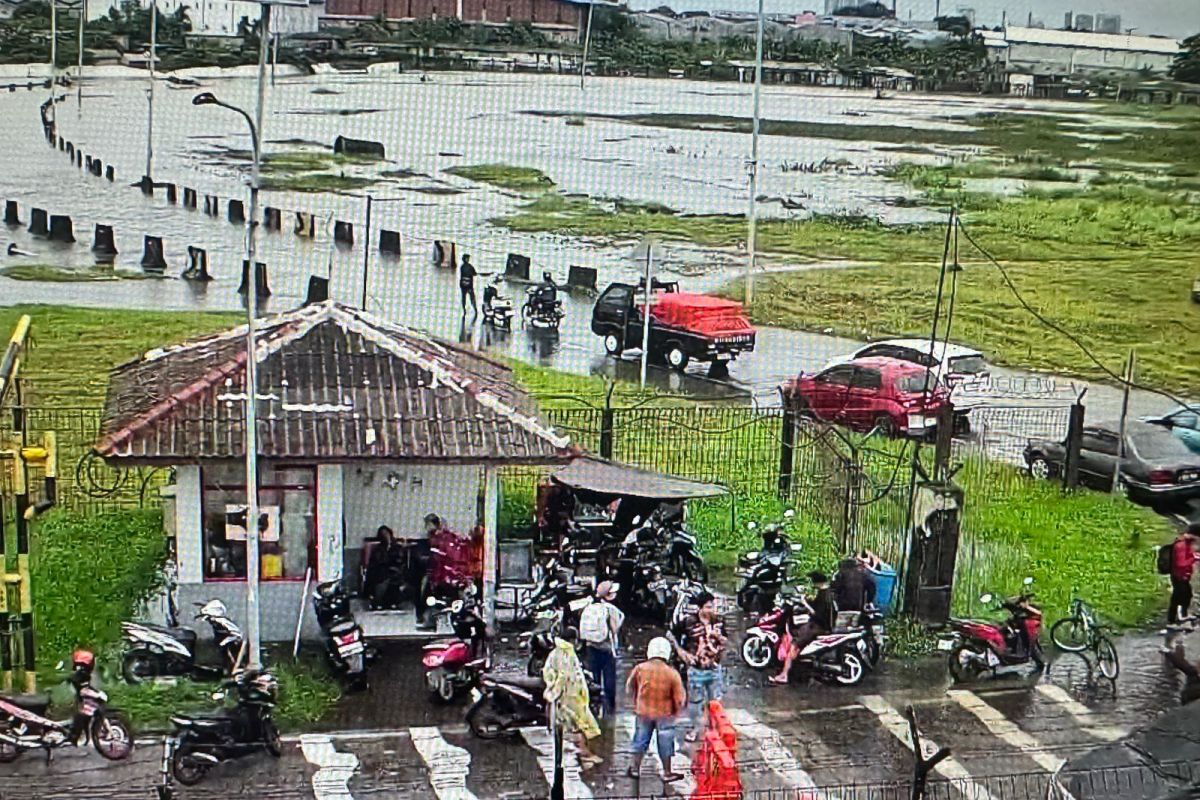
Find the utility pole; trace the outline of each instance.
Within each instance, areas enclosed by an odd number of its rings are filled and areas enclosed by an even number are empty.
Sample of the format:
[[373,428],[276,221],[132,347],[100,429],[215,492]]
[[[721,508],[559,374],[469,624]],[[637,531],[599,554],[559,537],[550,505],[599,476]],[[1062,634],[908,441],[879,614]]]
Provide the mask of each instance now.
[[57,63],[57,29],[56,12],[57,0],[50,0],[50,21],[51,25],[50,48],[50,62],[51,76],[52,82]]
[[595,4],[589,1],[587,18],[580,70],[580,87],[582,91],[585,87],[585,80],[592,24]]
[[145,165],[143,181],[148,185],[152,180],[153,136],[154,101],[157,34],[157,6],[155,0],[151,0],[150,7],[151,18],[150,27],[149,76],[149,84],[147,92],[148,102],[148,114]]
[[757,191],[758,151],[760,128],[760,94],[762,79],[764,36],[764,0],[759,0],[757,20],[755,74],[753,93],[753,110],[749,190],[747,251],[748,259],[745,280],[745,302],[748,307],[753,301],[753,283],[756,264]]
[[87,11],[87,0],[81,0],[80,13],[78,23],[78,48],[77,71],[77,105],[80,115],[82,104],[82,83],[84,56],[84,29]]
[[651,311],[653,299],[652,288],[652,276],[654,241],[650,238],[646,243],[644,306],[642,324],[643,328],[642,335],[642,348],[640,375],[640,386],[644,390],[646,383],[649,352],[649,338]]
[[272,35],[272,50],[271,73],[271,85],[273,88],[276,84],[276,71],[278,58],[279,40],[279,34],[277,33]]
[[1135,379],[1136,361],[1136,351],[1131,348],[1126,365],[1123,384],[1123,395],[1119,427],[1118,446],[1113,470],[1112,483],[1112,490],[1115,494],[1121,491],[1120,486],[1121,465],[1126,453],[1125,443],[1129,405],[1132,384]]
[[363,282],[361,306],[363,311],[367,311],[369,276],[369,266],[371,231],[372,211],[373,197],[369,193],[366,198],[365,225],[365,236],[363,240]]

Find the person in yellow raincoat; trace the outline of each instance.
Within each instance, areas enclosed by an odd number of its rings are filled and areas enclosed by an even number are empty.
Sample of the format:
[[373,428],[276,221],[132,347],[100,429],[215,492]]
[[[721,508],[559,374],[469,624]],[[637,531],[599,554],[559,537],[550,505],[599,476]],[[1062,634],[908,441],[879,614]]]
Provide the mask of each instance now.
[[578,632],[573,628],[567,627],[555,641],[555,647],[546,660],[542,674],[546,685],[544,696],[553,714],[552,719],[556,719],[565,733],[575,737],[581,764],[585,769],[602,763],[603,759],[590,751],[587,741],[598,737],[601,733],[598,723],[590,709],[590,696],[588,684],[576,651]]

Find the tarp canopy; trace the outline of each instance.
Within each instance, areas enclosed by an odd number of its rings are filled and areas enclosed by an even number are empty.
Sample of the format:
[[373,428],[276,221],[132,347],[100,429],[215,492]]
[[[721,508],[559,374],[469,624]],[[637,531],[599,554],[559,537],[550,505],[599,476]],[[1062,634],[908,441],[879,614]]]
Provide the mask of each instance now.
[[1056,800],[1193,800],[1200,797],[1200,768],[1193,767],[1200,759],[1200,740],[1195,733],[1200,727],[1200,701],[1166,713],[1120,742],[1100,747],[1069,761],[1055,778],[1050,797]]
[[551,480],[582,493],[594,495],[596,500],[607,502],[622,497],[629,497],[670,502],[699,498],[714,497],[726,494],[728,490],[719,485],[690,480],[594,457],[586,456],[578,458],[551,474]]
[[[683,328],[695,333],[711,336],[755,334],[755,330],[744,314],[742,305],[738,302],[700,294],[671,292],[655,292],[651,315],[662,324]],[[634,295],[639,313],[643,308],[642,295]]]

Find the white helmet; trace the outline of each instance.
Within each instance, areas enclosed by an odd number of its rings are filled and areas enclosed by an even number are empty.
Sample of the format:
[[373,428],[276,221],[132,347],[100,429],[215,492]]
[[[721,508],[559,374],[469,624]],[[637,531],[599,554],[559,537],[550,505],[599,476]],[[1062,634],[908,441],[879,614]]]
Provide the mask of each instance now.
[[199,611],[200,615],[207,617],[228,617],[227,609],[222,601],[214,599],[202,606]]
[[672,647],[670,641],[663,637],[656,637],[649,642],[647,649],[647,657],[651,659],[657,658],[665,661],[669,659],[672,653]]

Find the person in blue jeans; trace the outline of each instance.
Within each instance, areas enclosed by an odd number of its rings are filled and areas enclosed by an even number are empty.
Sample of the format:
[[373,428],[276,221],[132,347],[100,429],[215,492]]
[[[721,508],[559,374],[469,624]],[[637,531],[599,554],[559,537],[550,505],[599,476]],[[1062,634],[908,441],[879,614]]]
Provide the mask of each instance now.
[[662,765],[662,780],[668,783],[683,778],[673,770],[675,719],[687,701],[681,678],[677,670],[668,663],[672,653],[671,642],[661,636],[650,641],[647,650],[647,660],[637,665],[632,671],[626,683],[626,690],[635,705],[636,724],[632,747],[632,762],[626,774],[638,780],[644,756],[649,747],[652,735],[656,738],[657,749]]
[[610,717],[615,713],[617,688],[617,662],[619,635],[625,616],[613,603],[620,585],[608,580],[600,582],[596,589],[595,601],[585,608],[580,618],[580,635],[587,647],[588,666],[594,678],[602,688],[606,713]]
[[678,657],[687,667],[687,690],[691,728],[685,740],[694,743],[700,735],[703,724],[703,711],[710,701],[721,699],[723,692],[723,673],[721,662],[728,641],[724,623],[716,609],[714,597],[706,591],[695,597],[696,613],[685,618],[680,630],[676,631],[675,651]]

